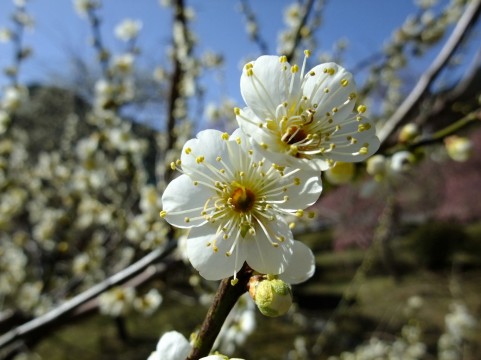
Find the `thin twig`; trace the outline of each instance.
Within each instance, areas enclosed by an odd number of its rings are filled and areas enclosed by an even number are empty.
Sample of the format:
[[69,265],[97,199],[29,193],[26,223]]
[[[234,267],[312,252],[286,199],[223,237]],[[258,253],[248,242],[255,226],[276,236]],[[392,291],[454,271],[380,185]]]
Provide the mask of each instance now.
[[26,338],[37,335],[46,328],[58,323],[63,319],[74,313],[76,309],[114,286],[121,284],[138,274],[155,262],[163,259],[172,252],[176,245],[176,241],[169,241],[165,247],[156,249],[151,252],[133,264],[87,290],[46,313],[11,330],[0,337],[0,350],[17,340]]
[[399,124],[403,122],[408,114],[417,106],[422,98],[427,92],[430,86],[447,63],[476,21],[481,11],[481,0],[473,0],[467,7],[464,13],[458,22],[451,35],[435,59],[421,77],[411,92],[393,115],[387,120],[378,133],[379,137],[382,143],[389,137]]
[[261,53],[265,54],[269,53],[267,42],[261,37],[259,30],[258,22],[254,12],[250,6],[247,0],[241,0],[241,5],[244,13],[246,17],[247,22],[252,22],[257,26],[256,30],[249,34],[252,39],[258,46]]
[[311,11],[314,4],[314,0],[307,0],[303,8],[303,16],[296,30],[295,36],[292,48],[291,49],[287,54],[285,54],[286,57],[289,62],[293,59],[295,52],[298,46],[301,39],[301,35],[302,29],[305,25],[307,22],[308,17]]
[[472,64],[461,79],[454,88],[446,92],[439,94],[432,103],[428,111],[420,113],[413,122],[419,125],[430,123],[434,123],[431,120],[438,118],[445,110],[450,108],[453,103],[460,100],[467,95],[466,92],[479,83],[479,76],[481,69],[481,49],[479,49],[473,59]]

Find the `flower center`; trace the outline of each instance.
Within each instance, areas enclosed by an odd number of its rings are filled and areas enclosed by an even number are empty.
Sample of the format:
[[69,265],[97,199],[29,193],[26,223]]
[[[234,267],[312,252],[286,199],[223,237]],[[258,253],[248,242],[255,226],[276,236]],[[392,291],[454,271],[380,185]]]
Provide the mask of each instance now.
[[307,135],[305,131],[300,127],[293,125],[295,126],[289,126],[286,130],[282,136],[281,140],[287,144],[291,145],[302,141],[306,139]]
[[230,198],[231,200],[231,204],[236,211],[244,213],[252,209],[255,203],[256,198],[254,193],[250,190],[245,188],[244,185],[236,188],[232,193]]

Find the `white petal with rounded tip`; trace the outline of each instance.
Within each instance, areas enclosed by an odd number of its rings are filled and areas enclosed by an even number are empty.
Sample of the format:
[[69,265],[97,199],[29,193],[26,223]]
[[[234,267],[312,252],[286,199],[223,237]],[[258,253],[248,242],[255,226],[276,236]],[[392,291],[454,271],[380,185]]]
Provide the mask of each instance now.
[[[231,248],[234,239],[230,239],[224,240],[221,234],[215,243],[218,248],[217,252],[213,251],[213,242],[217,228],[217,224],[208,223],[201,227],[193,228],[190,232],[187,241],[187,255],[193,267],[198,270],[201,276],[208,280],[218,280],[232,276],[234,272],[238,272],[246,260],[246,256],[245,247],[237,245],[232,255],[228,256],[226,254]],[[212,243],[209,247],[208,243]]]
[[[244,67],[240,83],[242,97],[247,105],[263,120],[267,118],[274,119],[277,106],[290,99],[289,90],[291,82],[291,66],[287,63],[280,63],[278,56],[261,56],[251,63],[253,64],[252,71],[254,75],[248,76],[247,71]],[[293,87],[298,90],[299,85]]]
[[[195,177],[197,176],[191,170],[196,169],[197,171],[206,165],[198,163],[197,158],[200,156],[204,157],[203,163],[208,163],[219,169],[223,167],[217,160],[219,156],[228,162],[228,156],[226,156],[226,141],[222,139],[223,133],[217,130],[210,129],[202,131],[197,134],[196,138],[188,140],[183,147],[181,158],[182,168],[185,172],[191,174]],[[185,151],[189,149],[190,155]]]
[[[351,94],[356,92],[356,88],[354,80],[351,73],[347,72],[344,68],[334,63],[326,63],[315,66],[310,72],[306,74],[302,93],[310,99],[311,104],[317,104],[318,111],[324,112],[331,112],[334,107],[339,107],[346,102]],[[350,101],[346,106],[351,112],[356,102]],[[324,72],[324,69],[328,69],[328,68],[336,70],[333,75]],[[347,86],[342,86],[341,81],[347,80]],[[315,73],[315,75],[311,77],[310,73]],[[327,93],[324,91],[328,89]]]
[[[190,178],[186,175],[181,175],[169,183],[162,196],[162,204],[163,210],[168,214],[164,217],[170,224],[182,228],[188,228],[201,225],[205,223],[205,219],[191,220],[193,218],[201,215],[201,211],[209,197],[215,195],[212,190],[200,185],[195,186]],[[184,220],[187,218],[191,219],[188,223]],[[180,211],[184,212],[181,214],[174,214]]]
[[183,335],[176,331],[167,332],[162,336],[157,345],[156,351],[159,356],[158,360],[159,359],[164,360],[176,360],[185,359],[189,354],[191,350],[191,346],[187,340]]
[[280,279],[290,284],[296,284],[301,283],[311,278],[315,271],[315,258],[311,250],[305,245],[299,241],[294,240],[292,248],[292,256],[284,272],[279,275]]
[[[314,204],[318,199],[321,193],[322,189],[322,182],[320,176],[313,175],[315,173],[310,174],[307,172],[300,171],[296,175],[300,180],[300,184],[289,187],[285,193],[288,197],[288,201],[280,207],[285,209],[292,210],[304,209]],[[300,188],[303,191],[299,191]]]
[[281,217],[277,217],[274,221],[269,222],[268,230],[273,238],[274,235],[286,237],[284,241],[280,242],[274,238],[274,240],[279,244],[276,248],[272,245],[264,231],[258,225],[256,228],[257,234],[253,237],[249,237],[245,239],[247,247],[247,264],[255,271],[265,274],[271,274],[275,275],[284,271],[291,258],[292,254],[291,246],[293,241],[291,232],[285,219]]

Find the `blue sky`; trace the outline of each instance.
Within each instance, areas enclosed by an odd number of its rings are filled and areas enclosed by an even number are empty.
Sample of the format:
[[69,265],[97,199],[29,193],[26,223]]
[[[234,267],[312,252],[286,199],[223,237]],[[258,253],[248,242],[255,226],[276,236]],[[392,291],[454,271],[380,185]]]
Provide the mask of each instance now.
[[[92,55],[88,45],[90,30],[86,21],[78,17],[70,0],[30,0],[28,6],[29,13],[33,14],[36,24],[34,31],[25,34],[25,43],[33,47],[36,56],[25,64],[23,75],[27,79],[48,77],[51,72],[56,72],[64,67],[69,56],[67,51],[76,51]],[[318,30],[321,40],[321,47],[328,51],[337,38],[350,37],[351,53],[352,63],[376,50],[389,35],[395,24],[400,24],[408,13],[414,9],[412,2],[408,0],[394,2],[382,0],[337,0],[328,2],[322,28]],[[186,2],[195,8],[197,15],[193,25],[199,37],[199,48],[224,51],[228,65],[227,72],[238,69],[238,63],[247,56],[257,54],[257,48],[249,42],[244,31],[245,20],[237,10],[238,1],[214,0],[195,0]],[[157,0],[103,0],[104,5],[100,13],[104,21],[102,31],[108,45],[115,50],[122,50],[122,43],[113,38],[113,27],[126,17],[142,20],[144,25],[140,38],[140,44],[144,51],[143,58],[158,62],[164,55],[164,45],[169,42],[170,12],[160,6]],[[276,51],[277,34],[282,25],[282,10],[291,2],[284,0],[272,0],[254,1],[250,0],[251,5],[256,12],[265,38],[272,53]],[[0,0],[0,26],[9,26],[8,18],[13,8],[12,0]],[[1,67],[10,62],[11,54],[8,45],[0,44],[0,63]]]
[[[80,53],[87,59],[94,59],[94,54],[88,43],[90,31],[87,21],[76,14],[71,0],[29,0],[27,9],[35,18],[36,26],[33,32],[26,32],[25,43],[34,49],[34,57],[25,63],[20,76],[22,82],[49,80],[53,73],[68,76],[69,52]],[[393,1],[379,0],[329,0],[323,18],[322,26],[316,30],[321,51],[329,51],[339,38],[349,38],[349,45],[345,65],[348,69],[362,59],[379,50],[394,28],[402,23],[408,14],[416,10],[412,0]],[[224,53],[226,63],[224,72],[226,81],[224,87],[212,86],[207,99],[224,96],[240,99],[239,82],[241,61],[247,57],[259,55],[258,48],[249,41],[245,31],[245,18],[237,11],[239,1],[213,0],[193,0],[185,2],[194,8],[197,15],[193,25],[199,39],[198,50],[210,49]],[[140,19],[143,23],[143,28],[139,38],[139,44],[143,52],[141,56],[142,65],[165,62],[165,47],[170,41],[171,10],[162,8],[157,0],[104,0],[100,15],[104,21],[102,25],[102,34],[108,47],[114,52],[121,53],[124,44],[113,37],[113,28],[125,18]],[[283,23],[283,10],[292,1],[282,0],[250,0],[249,2],[256,13],[264,38],[267,42],[271,53],[276,53],[277,37]],[[9,26],[8,18],[13,9],[12,0],[0,0],[0,27]],[[10,45],[0,44],[0,67],[2,68],[11,63],[12,55]],[[5,78],[0,74],[0,85],[5,85]]]

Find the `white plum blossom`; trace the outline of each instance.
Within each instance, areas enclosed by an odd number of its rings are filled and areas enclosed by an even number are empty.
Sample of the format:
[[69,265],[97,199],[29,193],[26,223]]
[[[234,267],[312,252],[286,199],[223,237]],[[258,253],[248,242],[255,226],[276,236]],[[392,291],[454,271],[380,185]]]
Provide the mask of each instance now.
[[101,294],[98,299],[99,303],[99,309],[100,313],[114,317],[125,315],[129,312],[132,307],[135,297],[135,289],[132,287],[115,287]]
[[4,91],[3,97],[1,100],[1,106],[4,110],[8,112],[12,112],[19,109],[28,99],[28,91],[26,87],[20,86],[9,86]]
[[378,150],[379,144],[373,123],[364,117],[366,106],[361,104],[354,110],[357,97],[353,75],[335,63],[326,63],[318,65],[305,73],[306,61],[310,54],[306,50],[302,70],[296,65],[290,65],[285,56],[262,56],[245,65],[240,83],[242,96],[247,106],[243,109],[236,108],[237,121],[244,132],[250,135],[265,157],[288,166],[311,170],[325,170],[334,165],[335,161],[352,162],[363,161]]
[[94,0],[73,0],[74,6],[76,11],[79,15],[83,17],[87,16],[88,12],[93,9],[94,9],[100,6],[99,5],[98,1]]
[[147,360],[179,360],[184,359],[188,356],[190,352],[192,347],[185,337],[180,333],[176,331],[170,331],[163,334],[158,343],[156,349],[156,351],[151,354]]
[[123,41],[129,41],[137,37],[138,34],[142,28],[143,25],[141,21],[137,20],[130,19],[126,19],[117,25],[114,31],[117,38]]
[[[184,360],[189,354],[192,349],[192,346],[186,338],[180,333],[176,331],[170,331],[163,334],[158,343],[155,351],[151,353],[147,360]],[[198,360],[229,360],[229,357],[219,354],[215,354],[204,357]],[[238,358],[230,358],[230,360],[245,360]]]
[[294,239],[285,215],[302,216],[305,209],[317,200],[322,190],[320,177],[310,172],[304,172],[297,168],[292,169],[271,162],[252,149],[248,137],[238,128],[231,136],[216,130],[206,130],[199,133],[196,138],[188,141],[183,147],[181,159],[172,164],[173,168],[181,167],[182,175],[171,182],[162,196],[163,208],[161,216],[174,226],[190,229],[186,252],[191,263],[207,280],[218,280],[234,275],[239,271],[245,262],[254,270],[260,273],[278,275],[288,283],[297,283],[307,280],[314,272],[314,258],[310,249]]

